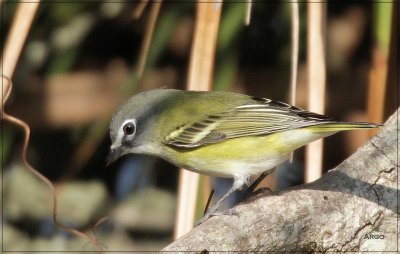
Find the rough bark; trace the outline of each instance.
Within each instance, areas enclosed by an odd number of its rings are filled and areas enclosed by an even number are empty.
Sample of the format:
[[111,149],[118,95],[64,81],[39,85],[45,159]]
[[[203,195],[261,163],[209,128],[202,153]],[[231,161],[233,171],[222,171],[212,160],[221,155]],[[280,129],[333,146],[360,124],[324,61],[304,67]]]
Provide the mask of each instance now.
[[238,205],[234,208],[238,215],[220,216],[211,218],[176,241],[167,246],[163,251],[317,251],[399,251],[398,218],[399,205],[398,192],[398,144],[399,124],[397,111],[385,124],[377,135],[367,142],[364,146],[338,166],[328,172],[320,179],[312,183],[300,186],[284,191],[260,196]]

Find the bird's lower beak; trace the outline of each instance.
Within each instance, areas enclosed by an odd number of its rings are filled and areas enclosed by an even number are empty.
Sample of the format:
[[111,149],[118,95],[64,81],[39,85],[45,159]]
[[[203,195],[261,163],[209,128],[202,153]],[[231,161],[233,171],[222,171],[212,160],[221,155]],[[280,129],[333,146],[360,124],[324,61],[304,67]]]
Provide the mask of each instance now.
[[111,148],[111,149],[108,156],[107,155],[106,164],[108,166],[114,162],[121,156],[122,150],[121,146],[115,148]]

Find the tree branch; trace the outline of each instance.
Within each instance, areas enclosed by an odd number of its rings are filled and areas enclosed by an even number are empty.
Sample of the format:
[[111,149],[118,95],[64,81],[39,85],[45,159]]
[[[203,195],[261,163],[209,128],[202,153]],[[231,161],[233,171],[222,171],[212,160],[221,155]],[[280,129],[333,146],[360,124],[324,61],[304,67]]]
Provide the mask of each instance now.
[[398,111],[385,123],[380,132],[355,153],[335,168],[326,173],[322,178],[309,184],[300,186],[281,192],[263,195],[238,205],[234,208],[238,215],[213,217],[168,246],[162,251],[323,251],[398,251],[399,246],[397,221],[399,204],[398,195],[398,173],[399,169],[398,158]]

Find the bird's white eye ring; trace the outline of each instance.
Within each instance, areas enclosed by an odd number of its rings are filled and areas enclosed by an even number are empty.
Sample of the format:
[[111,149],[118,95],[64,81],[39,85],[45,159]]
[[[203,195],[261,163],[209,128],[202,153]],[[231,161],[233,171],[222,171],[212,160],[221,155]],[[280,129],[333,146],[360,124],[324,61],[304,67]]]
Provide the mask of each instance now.
[[130,122],[126,123],[123,127],[123,131],[125,135],[129,136],[134,134],[136,130],[136,127],[134,123],[133,122]]

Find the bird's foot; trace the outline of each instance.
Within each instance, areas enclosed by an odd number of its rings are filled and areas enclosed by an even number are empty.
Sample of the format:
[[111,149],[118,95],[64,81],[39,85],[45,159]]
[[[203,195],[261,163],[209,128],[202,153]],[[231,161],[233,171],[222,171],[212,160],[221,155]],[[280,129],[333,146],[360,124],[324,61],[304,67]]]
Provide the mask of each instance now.
[[233,215],[235,216],[239,216],[239,215],[233,208],[222,211],[214,211],[208,210],[203,217],[198,221],[194,224],[197,226],[201,224],[210,218],[216,216],[229,215],[229,216]]

